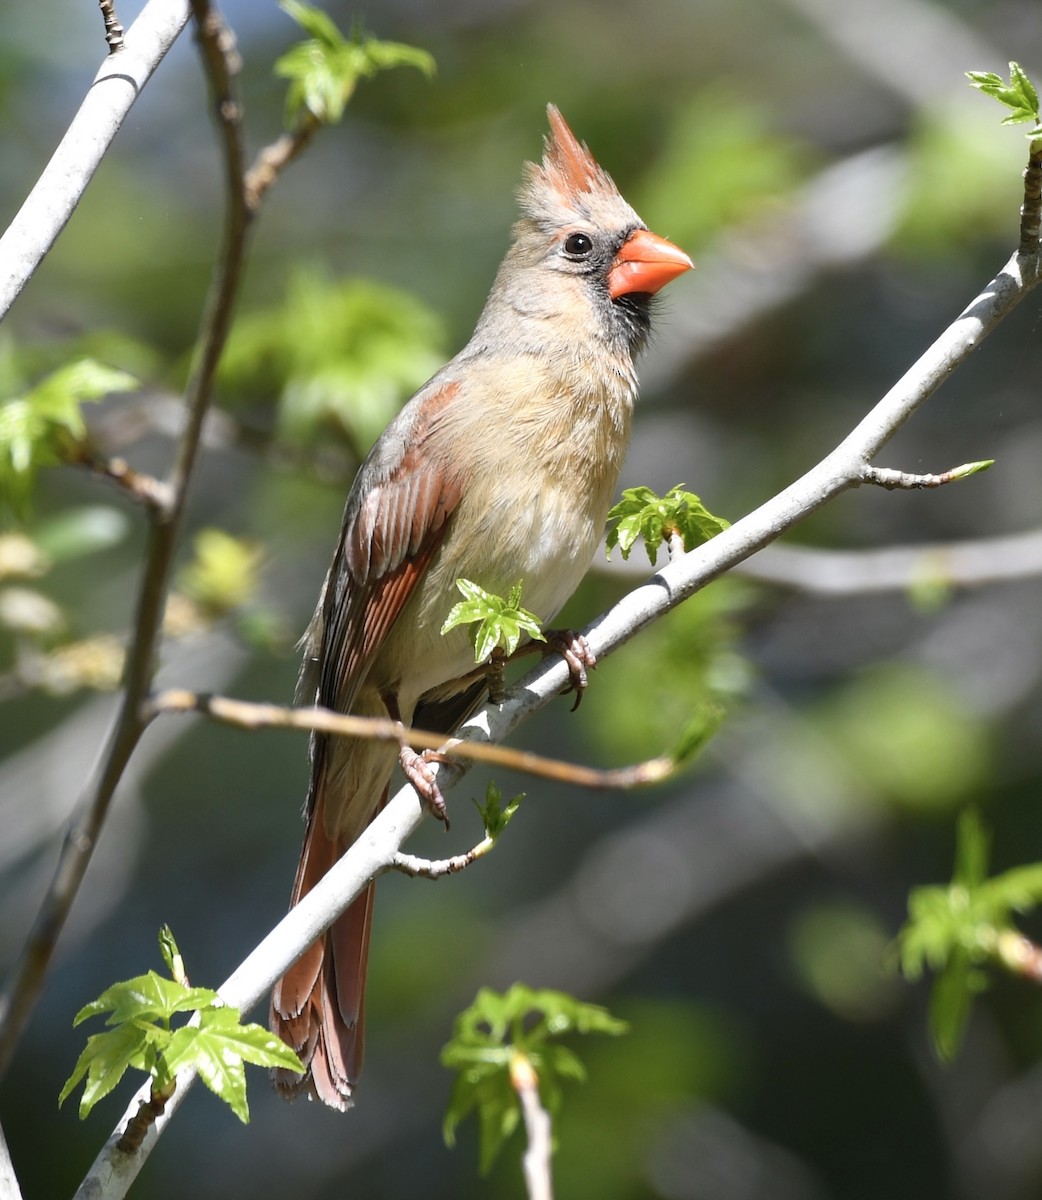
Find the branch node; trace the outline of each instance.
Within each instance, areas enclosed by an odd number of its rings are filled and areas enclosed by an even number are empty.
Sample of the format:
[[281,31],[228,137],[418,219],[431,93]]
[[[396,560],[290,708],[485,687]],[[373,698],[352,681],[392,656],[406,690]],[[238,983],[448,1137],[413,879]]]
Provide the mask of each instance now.
[[154,1083],[149,1098],[141,1101],[137,1112],[127,1125],[116,1145],[118,1150],[129,1154],[136,1153],[140,1148],[149,1129],[164,1112],[168,1101],[175,1091],[176,1083],[172,1081],[168,1089],[160,1089]]

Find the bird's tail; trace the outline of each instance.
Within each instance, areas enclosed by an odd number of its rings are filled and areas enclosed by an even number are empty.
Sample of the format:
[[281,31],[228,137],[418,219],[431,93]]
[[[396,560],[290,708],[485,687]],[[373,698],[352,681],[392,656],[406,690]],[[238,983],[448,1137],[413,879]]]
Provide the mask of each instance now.
[[[316,940],[286,972],[273,990],[270,1016],[271,1030],[296,1052],[307,1069],[303,1077],[282,1068],[272,1073],[275,1088],[285,1099],[293,1099],[304,1092],[339,1110],[349,1109],[362,1065],[364,1045],[364,993],[375,885],[371,882],[322,937]],[[298,903],[343,853],[345,846],[326,832],[320,804],[311,811],[290,905]]]

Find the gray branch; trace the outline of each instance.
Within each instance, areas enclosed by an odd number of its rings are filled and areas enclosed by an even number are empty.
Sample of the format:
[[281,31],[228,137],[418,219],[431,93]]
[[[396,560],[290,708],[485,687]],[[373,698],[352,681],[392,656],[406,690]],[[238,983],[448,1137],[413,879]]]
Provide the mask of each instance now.
[[122,48],[106,57],[68,130],[30,194],[0,240],[0,317],[1,321],[64,228],[139,93],[185,25],[190,12],[188,0],[150,0],[126,34]]

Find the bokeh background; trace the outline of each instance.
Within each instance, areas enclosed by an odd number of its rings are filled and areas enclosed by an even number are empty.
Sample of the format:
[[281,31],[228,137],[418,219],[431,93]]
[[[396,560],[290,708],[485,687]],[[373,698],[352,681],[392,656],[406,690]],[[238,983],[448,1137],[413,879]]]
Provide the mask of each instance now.
[[[598,796],[498,774],[503,791],[528,796],[504,843],[476,868],[437,886],[395,877],[381,882],[370,975],[367,1065],[357,1110],[346,1117],[278,1101],[254,1071],[249,1128],[197,1087],[134,1186],[142,1199],[522,1196],[517,1141],[480,1181],[472,1125],[450,1153],[439,1128],[451,1080],[436,1060],[455,1014],[482,984],[551,986],[606,1005],[633,1024],[629,1037],[580,1045],[590,1080],[568,1094],[555,1164],[559,1195],[625,1200],[820,1200],[825,1197],[1023,1198],[1042,1195],[1042,999],[1027,984],[1000,978],[976,1006],[961,1055],[943,1067],[929,1046],[926,985],[904,983],[891,966],[910,888],[950,877],[957,812],[975,802],[992,828],[995,869],[1038,859],[1042,845],[1042,588],[1036,579],[953,588],[930,557],[903,588],[834,596],[736,578],[722,581],[601,666],[578,715],[561,701],[524,729],[517,743],[582,761],[616,765],[663,750],[707,695],[726,698],[733,715],[695,768],[654,792]],[[341,127],[324,132],[272,192],[256,230],[238,332],[190,508],[185,564],[198,531],[219,527],[256,548],[257,583],[235,613],[214,622],[187,603],[164,655],[162,681],[277,702],[292,697],[298,637],[314,605],[358,453],[408,391],[466,340],[506,243],[522,161],[539,155],[547,100],[555,101],[653,229],[684,245],[700,264],[663,297],[625,485],[689,485],[719,514],[738,518],[824,455],[995,273],[1015,247],[1025,142],[962,73],[1042,64],[1037,0],[442,0],[383,0],[362,10],[333,0],[330,15],[433,53],[437,77],[400,69],[361,86]],[[70,1195],[128,1100],[127,1085],[82,1123],[55,1099],[83,1044],[71,1017],[110,982],[159,965],[155,931],[171,923],[196,983],[219,983],[283,913],[296,860],[306,771],[303,740],[169,718],[149,733],[126,779],[28,1034],[0,1093],[0,1115],[27,1198]],[[16,395],[54,365],[86,351],[138,374],[144,390],[91,411],[98,446],[161,473],[220,225],[221,173],[200,69],[186,33],[144,92],[66,232],[0,330],[4,394]],[[137,582],[144,523],[124,498],[82,473],[47,471],[23,529],[49,550],[52,567],[36,579],[8,578],[0,650],[0,959],[10,964],[48,880],[62,826],[112,716],[113,697],[79,685],[112,672],[110,643],[126,630]],[[886,448],[881,464],[922,472],[994,456],[990,473],[933,493],[849,492],[794,531],[792,544],[864,551],[1032,531],[1042,509],[1039,310],[1031,298]],[[0,221],[12,217],[64,130],[105,49],[92,6],[41,1],[6,12],[0,60]],[[226,4],[241,45],[249,137],[255,150],[279,131],[284,91],[271,66],[299,33],[273,2]],[[424,827],[409,849],[437,856],[466,849],[481,834],[466,797],[484,791],[477,771],[452,795],[452,836]],[[581,625],[613,601],[629,581],[599,566],[564,616]],[[52,651],[71,642],[82,658],[58,670]]]

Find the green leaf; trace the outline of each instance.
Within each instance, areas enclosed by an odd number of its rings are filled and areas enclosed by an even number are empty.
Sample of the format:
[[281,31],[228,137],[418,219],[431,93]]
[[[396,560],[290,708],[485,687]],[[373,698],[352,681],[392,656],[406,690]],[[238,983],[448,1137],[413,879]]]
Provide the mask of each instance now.
[[106,1024],[113,1025],[135,1021],[142,1022],[159,1020],[168,1022],[175,1013],[201,1009],[219,1000],[218,993],[210,989],[200,988],[187,988],[152,971],[144,975],[112,985],[96,1000],[82,1008],[73,1020],[74,1027],[93,1016],[111,1013]]
[[[167,979],[153,972],[109,987],[96,1001],[79,1010],[74,1025],[92,1016],[110,1013],[108,1023],[116,1028],[90,1038],[59,1098],[61,1104],[83,1077],[87,1077],[80,1109],[81,1118],[119,1082],[129,1065],[152,1075],[153,1088],[171,1094],[177,1071],[194,1066],[209,1088],[228,1104],[244,1123],[249,1120],[244,1065],[247,1061],[268,1068],[285,1068],[303,1074],[304,1066],[290,1048],[261,1025],[241,1025],[238,1010],[224,1005],[215,990],[189,987],[180,953],[169,926],[163,926],[159,935],[161,954],[175,979]],[[170,1031],[170,1019],[174,1014],[193,1010],[199,1013],[198,1022]]]
[[223,394],[243,405],[258,396],[277,396],[277,437],[295,446],[344,442],[361,458],[406,399],[445,362],[445,332],[442,320],[432,309],[401,290],[367,280],[332,280],[321,266],[298,266],[291,276],[284,299],[273,307],[238,318],[218,373]]
[[113,1030],[90,1037],[59,1097],[60,1106],[86,1075],[86,1082],[79,1108],[79,1119],[85,1119],[95,1104],[117,1086],[129,1066],[143,1068],[145,1054],[156,1033],[161,1031],[146,1029],[127,1023]]
[[692,716],[681,732],[680,738],[671,753],[678,766],[687,763],[697,756],[713,737],[727,716],[727,710],[721,703],[710,701],[702,704]]
[[473,1110],[478,1111],[480,1169],[486,1174],[521,1119],[520,1103],[511,1083],[511,1063],[516,1055],[524,1056],[538,1075],[541,1100],[551,1113],[561,1107],[561,1078],[584,1080],[586,1072],[574,1051],[552,1040],[569,1033],[621,1034],[629,1027],[600,1006],[587,1004],[560,992],[516,984],[503,994],[482,987],[471,1005],[456,1018],[452,1038],[441,1051],[442,1064],[459,1072],[442,1125],[446,1143],[452,1147],[459,1123]]
[[322,10],[295,0],[280,0],[280,7],[315,40],[330,48],[335,48],[344,44],[344,39],[333,20]]
[[989,983],[982,967],[991,962],[1003,963],[1000,947],[1003,934],[1012,930],[1012,913],[1029,911],[1042,901],[1042,864],[1033,864],[987,879],[988,835],[975,809],[967,809],[959,819],[953,880],[949,886],[916,888],[909,897],[909,920],[899,933],[897,945],[901,970],[908,979],[918,979],[927,967],[936,973],[930,1001],[930,1029],[938,1055],[948,1061],[957,1053],[974,998]]
[[172,931],[169,925],[165,924],[159,930],[158,939],[162,958],[172,978],[176,983],[185,987],[189,986],[185,965]]
[[501,648],[507,656],[514,653],[524,634],[533,640],[545,641],[538,616],[519,606],[521,582],[514,584],[506,598],[486,591],[478,585],[466,579],[458,579],[455,586],[465,598],[452,607],[441,629],[442,636],[460,625],[474,624],[478,626],[472,633],[476,664],[487,661],[494,649]]
[[502,802],[502,795],[496,784],[491,781],[487,785],[484,803],[475,802],[482,819],[486,837],[492,841],[496,841],[517,811],[524,797],[523,793],[517,795],[504,806]]
[[1037,89],[1022,68],[1015,62],[1009,62],[1010,78],[1007,83],[997,74],[990,72],[971,71],[966,73],[972,86],[995,99],[1010,111],[1001,124],[1034,123],[1035,128],[1029,132],[1028,137],[1036,137],[1041,133],[1039,100]]
[[359,81],[371,77],[381,71],[401,66],[415,67],[430,78],[436,67],[432,56],[422,50],[398,43],[377,41],[357,27],[347,39],[324,12],[295,0],[279,0],[282,9],[310,35],[310,40],[297,44],[276,61],[275,74],[290,81],[287,96],[287,120],[292,126],[305,112],[321,123],[338,122]]
[[305,1068],[290,1048],[271,1032],[256,1024],[244,1025],[240,1023],[238,1010],[231,1007],[215,1007],[202,1011],[198,1026],[188,1026],[174,1032],[165,1055],[166,1065],[171,1075],[188,1067],[194,1067],[208,1088],[228,1105],[244,1124],[249,1121],[244,1063],[248,1062],[267,1068],[283,1068],[302,1073]]
[[990,839],[976,807],[969,807],[961,814],[957,825],[955,865],[953,875],[953,883],[967,889],[977,888],[986,880]]
[[29,391],[0,405],[0,500],[5,501],[18,513],[25,512],[37,468],[60,462],[69,445],[82,441],[86,431],[81,411],[82,404],[112,393],[133,390],[138,382],[126,373],[85,358],[58,368]]
[[606,536],[606,550],[609,558],[613,548],[618,545],[625,560],[638,538],[643,538],[650,563],[655,565],[659,545],[670,540],[674,533],[680,535],[685,551],[689,551],[729,527],[729,522],[710,513],[697,495],[684,490],[684,485],[677,485],[661,497],[647,487],[625,489],[619,502],[609,512],[607,521],[615,523]]
[[995,463],[995,459],[988,459],[968,463],[952,469],[949,473],[952,480],[961,480],[990,469]]
[[961,1045],[975,996],[986,988],[987,980],[982,972],[973,968],[967,955],[963,953],[952,958],[936,980],[931,992],[929,1008],[929,1025],[935,1049],[941,1061],[949,1062],[954,1059]]

